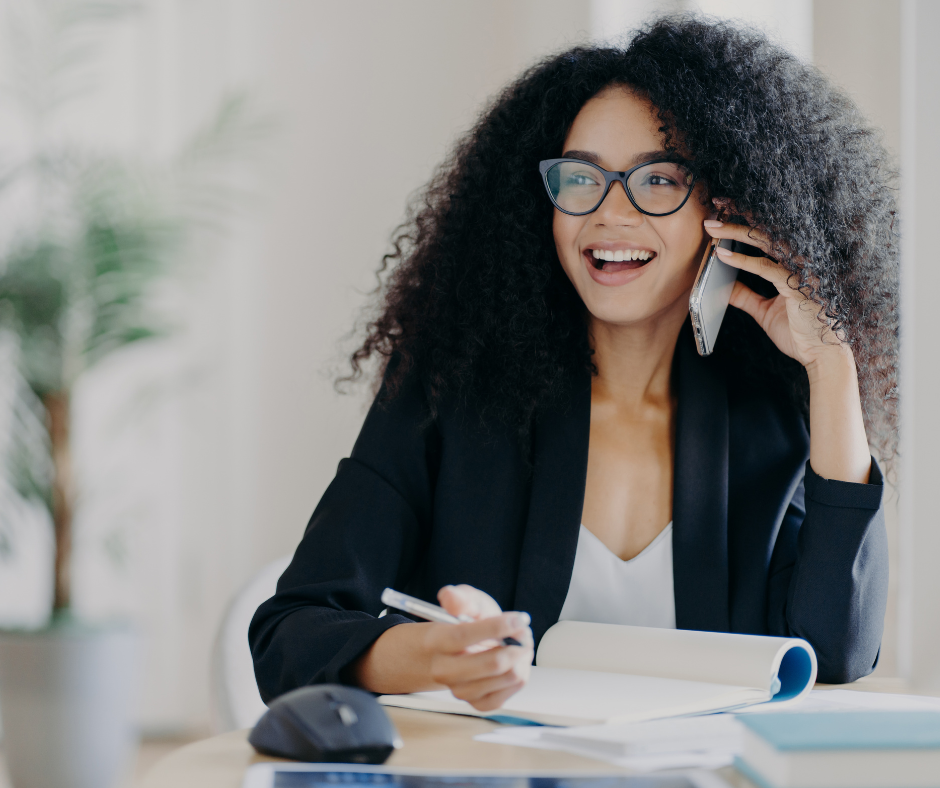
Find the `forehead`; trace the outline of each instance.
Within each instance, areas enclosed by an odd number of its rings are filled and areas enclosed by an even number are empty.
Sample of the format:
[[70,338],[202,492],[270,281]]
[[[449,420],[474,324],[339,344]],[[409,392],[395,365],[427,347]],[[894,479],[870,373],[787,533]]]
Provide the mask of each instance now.
[[662,149],[661,121],[657,117],[653,105],[643,97],[626,88],[613,87],[604,90],[585,104],[577,115],[565,141],[564,149],[587,151],[597,154],[602,167],[617,170],[624,169],[636,153]]

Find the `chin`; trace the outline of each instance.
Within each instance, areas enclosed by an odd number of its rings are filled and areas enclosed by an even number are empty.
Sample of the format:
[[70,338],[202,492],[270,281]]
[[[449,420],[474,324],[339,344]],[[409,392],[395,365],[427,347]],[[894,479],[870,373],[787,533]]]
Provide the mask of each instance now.
[[590,287],[587,291],[587,299],[582,293],[582,299],[591,318],[595,321],[615,326],[637,326],[661,320],[668,320],[671,324],[673,315],[678,319],[684,319],[688,311],[688,305],[691,288],[668,296],[662,293],[654,294],[639,292],[626,293],[606,292],[602,293],[592,292]]
[[638,305],[596,304],[587,304],[588,312],[594,321],[610,325],[623,326],[640,325],[656,318],[661,312],[642,308]]

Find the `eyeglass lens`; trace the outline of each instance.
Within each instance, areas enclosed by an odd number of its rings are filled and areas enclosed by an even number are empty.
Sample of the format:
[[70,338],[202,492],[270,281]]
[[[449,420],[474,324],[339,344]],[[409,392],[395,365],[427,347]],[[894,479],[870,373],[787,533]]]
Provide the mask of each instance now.
[[[693,179],[691,174],[679,164],[668,162],[654,162],[634,170],[627,180],[629,190],[638,207],[651,214],[668,214],[678,209],[687,197],[691,189]],[[571,213],[587,213],[596,209],[604,199],[606,182],[603,171],[587,162],[566,161],[556,164],[548,170],[546,177],[551,194],[558,207]]]

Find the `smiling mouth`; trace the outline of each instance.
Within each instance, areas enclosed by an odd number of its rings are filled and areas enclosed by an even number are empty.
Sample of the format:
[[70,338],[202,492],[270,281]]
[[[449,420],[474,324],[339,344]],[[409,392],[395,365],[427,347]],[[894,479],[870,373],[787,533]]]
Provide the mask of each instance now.
[[640,268],[647,264],[656,257],[656,253],[648,250],[622,250],[614,251],[594,249],[585,249],[584,254],[590,264],[597,270],[612,273]]

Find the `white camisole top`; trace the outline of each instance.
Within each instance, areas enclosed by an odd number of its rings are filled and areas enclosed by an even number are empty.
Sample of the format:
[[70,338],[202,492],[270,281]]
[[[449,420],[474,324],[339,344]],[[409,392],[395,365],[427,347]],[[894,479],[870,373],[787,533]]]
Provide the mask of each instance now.
[[558,619],[664,628],[676,628],[672,554],[672,522],[639,554],[626,562],[614,554],[592,533],[581,524],[575,561],[567,596]]

